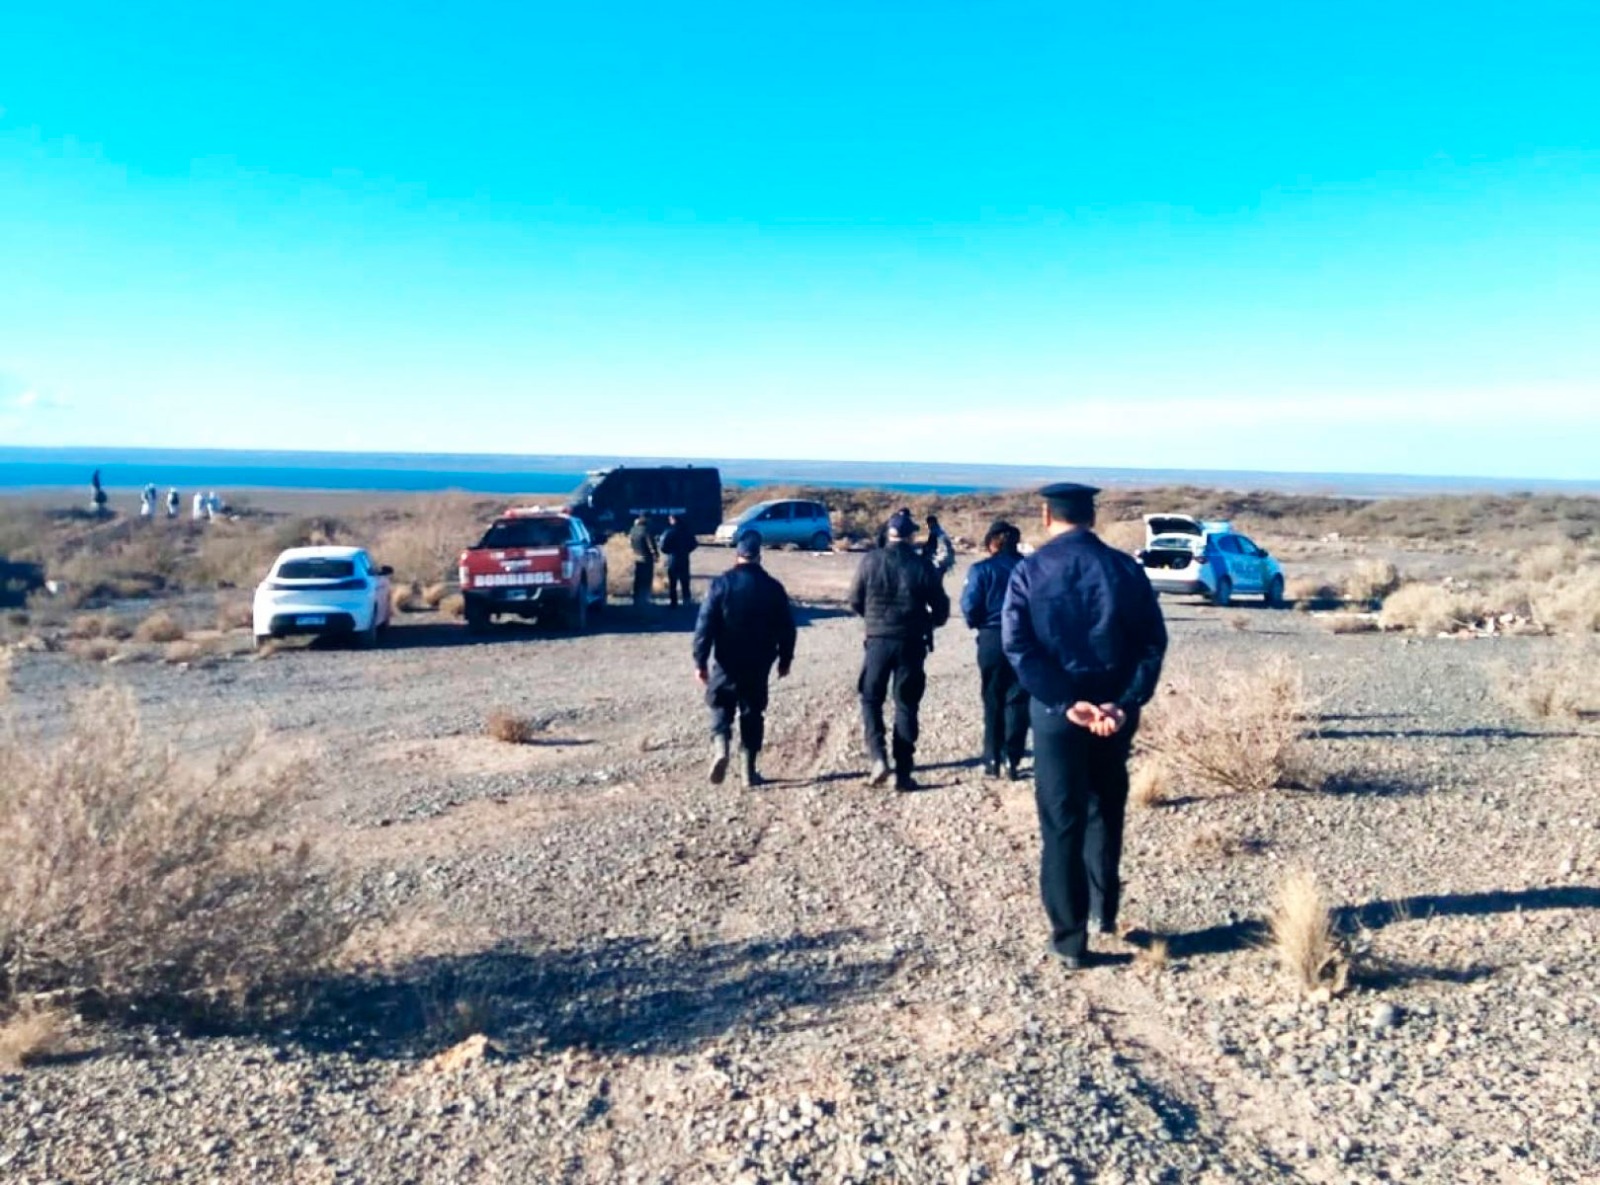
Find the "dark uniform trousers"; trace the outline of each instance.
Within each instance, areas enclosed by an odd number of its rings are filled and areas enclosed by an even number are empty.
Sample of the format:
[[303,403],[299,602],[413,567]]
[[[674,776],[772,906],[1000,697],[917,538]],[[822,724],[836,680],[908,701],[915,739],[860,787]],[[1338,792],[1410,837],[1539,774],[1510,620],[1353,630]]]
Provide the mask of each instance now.
[[1092,916],[1108,927],[1115,924],[1120,895],[1119,871],[1129,784],[1127,763],[1138,720],[1136,712],[1130,712],[1123,728],[1111,738],[1101,738],[1034,703],[1031,712],[1034,742],[1036,800],[1042,836],[1041,893],[1051,928],[1051,945],[1059,954],[1082,957],[1087,948],[1087,927]]
[[713,663],[706,686],[706,701],[712,715],[712,735],[731,738],[734,721],[737,715],[741,748],[748,754],[758,754],[764,741],[764,714],[769,698],[769,680],[772,663],[768,662],[734,670]]
[[676,607],[679,603],[680,588],[684,605],[690,604],[690,584],[691,564],[687,555],[669,557],[667,564],[667,574],[670,606]]
[[1025,751],[1029,722],[1029,696],[1021,686],[1013,669],[1004,654],[1000,627],[980,629],[977,633],[977,656],[984,713],[983,755],[985,760],[997,763],[1003,758],[1014,764],[1020,761]]
[[654,562],[647,559],[636,559],[634,563],[633,584],[633,600],[636,605],[648,603],[651,599],[654,574]]
[[915,745],[918,738],[918,711],[926,686],[925,669],[926,647],[925,640],[870,637],[866,640],[863,664],[858,680],[866,745],[870,759],[886,760],[884,704],[892,689],[894,708],[892,752],[893,766],[897,773],[909,775],[913,767]]

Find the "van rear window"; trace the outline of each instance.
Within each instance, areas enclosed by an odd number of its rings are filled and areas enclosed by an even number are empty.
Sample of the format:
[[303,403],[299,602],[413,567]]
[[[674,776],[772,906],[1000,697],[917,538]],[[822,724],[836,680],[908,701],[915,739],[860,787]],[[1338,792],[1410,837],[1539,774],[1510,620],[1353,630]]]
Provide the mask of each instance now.
[[477,545],[481,548],[502,549],[514,548],[531,549],[558,547],[568,543],[570,532],[566,519],[507,519],[494,522]]
[[309,558],[287,561],[280,565],[277,574],[277,579],[294,580],[316,580],[345,579],[355,575],[355,565],[351,559],[319,558]]

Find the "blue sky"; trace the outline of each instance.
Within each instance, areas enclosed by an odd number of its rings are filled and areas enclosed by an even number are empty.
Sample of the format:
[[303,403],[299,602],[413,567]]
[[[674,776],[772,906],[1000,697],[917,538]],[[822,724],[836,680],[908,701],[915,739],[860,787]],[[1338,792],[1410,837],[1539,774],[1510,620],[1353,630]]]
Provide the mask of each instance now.
[[1600,476],[1600,85],[1591,64],[1600,18],[1593,5],[975,4],[769,5],[305,4],[49,4],[0,8],[0,443],[727,456],[1590,477]]

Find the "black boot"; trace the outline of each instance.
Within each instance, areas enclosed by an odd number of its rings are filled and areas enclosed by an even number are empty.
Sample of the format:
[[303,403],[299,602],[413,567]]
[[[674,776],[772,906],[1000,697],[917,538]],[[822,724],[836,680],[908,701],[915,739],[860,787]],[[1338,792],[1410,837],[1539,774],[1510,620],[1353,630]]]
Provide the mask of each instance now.
[[712,759],[708,773],[708,779],[711,784],[721,784],[726,774],[730,753],[730,743],[728,737],[719,735],[713,738],[713,748]]
[[757,770],[756,765],[757,753],[745,749],[743,756],[744,781],[747,788],[753,788],[763,784],[764,780]]

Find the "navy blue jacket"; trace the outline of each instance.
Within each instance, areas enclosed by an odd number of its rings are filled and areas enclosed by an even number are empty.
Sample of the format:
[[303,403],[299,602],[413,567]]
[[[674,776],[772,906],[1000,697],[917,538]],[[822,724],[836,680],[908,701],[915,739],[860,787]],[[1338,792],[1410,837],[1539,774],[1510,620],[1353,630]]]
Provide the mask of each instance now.
[[974,629],[997,629],[1001,627],[1002,611],[1010,578],[1021,557],[1015,552],[1001,551],[975,564],[969,569],[961,600],[961,609],[967,625]]
[[866,638],[926,639],[948,620],[950,603],[939,576],[909,542],[899,541],[867,553],[859,563],[848,597],[851,612],[864,618]]
[[713,580],[699,610],[693,643],[693,655],[697,670],[706,670],[712,657],[725,671],[767,670],[775,660],[786,664],[792,662],[797,632],[785,587],[756,563],[742,562]]
[[1080,528],[1057,536],[1019,563],[1012,574],[1002,613],[1002,646],[1024,689],[1048,711],[1062,711],[1078,700],[1099,704],[1113,702],[1129,711],[1145,704],[1155,692],[1168,639],[1159,604],[1143,570],[1131,557],[1105,544],[1090,531]]

